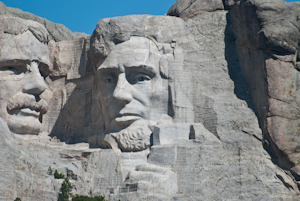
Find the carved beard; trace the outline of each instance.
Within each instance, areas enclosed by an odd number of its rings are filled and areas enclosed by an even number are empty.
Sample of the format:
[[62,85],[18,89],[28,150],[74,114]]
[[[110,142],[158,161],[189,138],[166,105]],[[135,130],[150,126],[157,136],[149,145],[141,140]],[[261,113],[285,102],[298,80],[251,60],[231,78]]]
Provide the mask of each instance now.
[[138,127],[130,128],[130,127],[120,131],[121,132],[116,133],[112,133],[110,134],[117,142],[122,151],[140,151],[145,149],[149,147],[150,145],[150,137],[152,133],[151,129],[147,126],[143,126],[145,127]]

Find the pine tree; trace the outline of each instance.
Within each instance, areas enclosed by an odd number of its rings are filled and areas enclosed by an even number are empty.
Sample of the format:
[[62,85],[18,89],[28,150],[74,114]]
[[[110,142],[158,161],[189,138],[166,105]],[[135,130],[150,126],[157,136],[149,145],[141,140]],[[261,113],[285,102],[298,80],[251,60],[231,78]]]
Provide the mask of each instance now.
[[64,180],[61,186],[58,200],[61,201],[67,201],[69,200],[69,196],[71,196],[71,192],[73,187],[72,187],[71,183],[70,183],[68,178],[64,178],[66,179]]

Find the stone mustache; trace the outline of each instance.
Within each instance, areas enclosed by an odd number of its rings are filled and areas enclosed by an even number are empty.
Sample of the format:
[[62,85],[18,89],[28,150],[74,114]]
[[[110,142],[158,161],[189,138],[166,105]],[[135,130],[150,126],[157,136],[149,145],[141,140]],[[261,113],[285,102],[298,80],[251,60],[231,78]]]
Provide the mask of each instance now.
[[43,115],[47,112],[48,106],[47,102],[40,95],[48,88],[45,79],[49,70],[50,61],[47,43],[48,43],[48,32],[43,25],[36,22],[13,17],[0,16],[1,32],[0,67],[0,85],[1,89],[0,98],[0,117],[6,121],[10,130],[14,133],[19,134],[33,134],[37,135],[41,132],[42,128]]
[[[120,149],[124,151],[140,151],[149,147],[153,141],[159,144],[164,141],[188,140],[190,136],[190,124],[183,126],[186,131],[181,134],[177,133],[171,136],[154,135],[158,137],[153,139],[154,130],[158,131],[158,125],[167,125],[168,129],[175,126],[173,119],[180,123],[194,122],[193,104],[188,99],[192,91],[190,87],[188,96],[183,90],[183,85],[190,85],[185,80],[179,87],[180,79],[176,78],[178,72],[183,71],[183,57],[180,47],[176,47],[176,38],[152,34],[133,34],[127,30],[127,37],[103,41],[99,40],[99,33],[97,29],[91,37],[89,65],[93,66],[95,74],[94,95],[99,103],[99,110],[95,112],[101,114],[104,126],[92,143],[99,147]],[[51,86],[55,81],[57,73],[57,54],[62,56],[62,50],[58,54],[56,48],[61,44],[51,40],[48,31],[39,23],[14,17],[1,16],[1,21],[3,32],[3,47],[1,51],[1,79],[2,93],[1,116],[7,123],[11,131],[16,134],[32,134],[36,135],[43,131],[42,122],[45,128],[49,122],[49,118],[42,119],[48,108],[48,104],[52,104],[50,111],[54,109],[51,100],[56,99],[55,95],[52,98],[51,93],[55,94],[55,89]],[[64,52],[69,55],[72,49],[68,49]],[[70,70],[61,64],[60,68]],[[89,141],[87,132],[85,141]],[[107,45],[101,52],[103,44]],[[47,130],[54,136],[53,131]],[[11,47],[14,42],[16,47]]]

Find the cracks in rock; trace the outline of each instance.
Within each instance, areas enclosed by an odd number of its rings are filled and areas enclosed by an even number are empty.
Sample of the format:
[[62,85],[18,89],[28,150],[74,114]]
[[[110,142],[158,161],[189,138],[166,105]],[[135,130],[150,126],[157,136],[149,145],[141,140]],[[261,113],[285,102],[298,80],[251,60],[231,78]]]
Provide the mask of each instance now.
[[294,180],[296,179],[293,179],[292,175],[287,174],[290,172],[284,171],[287,175],[283,176],[285,175],[280,175],[280,173],[276,172],[276,175],[279,180],[283,183],[285,187],[291,191],[294,191],[295,194],[299,194],[299,190],[298,183]]
[[293,188],[290,184],[286,183],[281,175],[277,174],[276,175],[288,189]]
[[191,7],[191,5],[197,0],[191,0],[190,5],[185,8],[180,14],[179,12],[179,16]]
[[[198,16],[203,14],[204,13],[210,13],[218,11],[227,11],[231,9],[225,9],[225,0],[222,0],[223,6],[223,8],[218,8],[217,4],[215,1],[214,9],[210,11],[204,9],[203,11],[201,8],[194,8],[189,12],[185,12],[192,7],[191,6],[198,0],[191,0],[188,6],[183,10],[179,13],[176,13],[176,8],[174,12],[167,15],[172,16],[174,16],[182,18],[185,21],[189,19],[191,19]],[[191,12],[192,11],[194,12]]]
[[288,21],[293,25],[300,31],[300,27],[298,25],[291,21]]
[[49,36],[53,38],[55,42],[59,42],[57,40],[52,33],[47,27],[47,23],[44,19],[43,23],[44,27],[45,27],[49,34]]
[[[282,102],[284,104],[288,104],[290,108],[291,107],[294,110],[296,110],[298,114],[300,114],[300,105],[299,103],[293,95],[292,98],[290,101],[286,101],[275,98],[269,96],[268,99],[273,99],[277,101]],[[300,115],[294,115],[293,114],[294,118],[292,117],[287,117],[282,115],[278,115],[272,114],[274,115],[270,114],[272,115],[267,115],[267,117],[278,117],[283,118],[289,120],[296,120],[300,119]],[[288,114],[292,114],[294,113],[290,113]],[[269,111],[270,113],[270,110]]]
[[[294,67],[297,60],[297,56],[298,52],[296,49],[296,52],[292,54],[288,54],[283,51],[280,51],[276,49],[270,48],[266,48],[268,49],[257,49],[260,50],[265,54],[269,55],[272,59],[284,62],[290,63],[294,65]],[[295,57],[289,60],[283,58],[286,58],[286,56],[290,56],[293,57],[291,56]],[[296,69],[297,70],[299,71],[300,70]]]
[[264,140],[262,139],[254,133],[251,133],[243,129],[242,128],[242,132],[249,135],[253,137],[261,142]]
[[267,118],[272,117],[278,117],[283,118],[289,120],[298,120],[296,119],[290,118],[278,115],[268,115]]
[[284,100],[279,99],[274,97],[268,96],[268,99],[273,99],[277,101],[279,101],[285,103],[290,103],[288,102],[287,102]]
[[[176,11],[177,9],[174,9],[170,14],[169,11],[167,15],[172,16],[179,17],[183,17],[181,16],[183,12],[184,13],[188,8],[189,10],[190,6],[197,0],[191,0],[189,5],[183,10],[179,13],[176,13],[179,11]],[[174,5],[176,7],[178,8],[178,7],[179,1],[177,2],[171,7],[172,9]],[[178,3],[177,5],[176,3],[177,3]]]

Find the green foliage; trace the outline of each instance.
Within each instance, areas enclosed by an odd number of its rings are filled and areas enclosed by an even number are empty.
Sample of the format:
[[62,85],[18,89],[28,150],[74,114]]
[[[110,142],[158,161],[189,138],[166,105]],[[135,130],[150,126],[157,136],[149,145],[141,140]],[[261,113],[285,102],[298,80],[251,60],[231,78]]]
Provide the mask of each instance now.
[[13,201],[20,201],[22,200],[18,197]]
[[54,178],[58,179],[61,178],[65,178],[65,175],[62,173],[58,173],[57,169],[56,171],[55,169]]
[[53,175],[53,171],[50,165],[47,172],[48,175]]
[[80,195],[76,195],[76,196],[72,198],[72,201],[105,201],[104,196],[100,196],[99,198],[99,196],[95,196],[94,198],[92,197]]
[[65,179],[62,184],[60,189],[59,198],[58,196],[58,201],[67,201],[69,200],[69,196],[71,196],[71,192],[73,187],[72,186],[68,179],[69,178],[65,178]]

